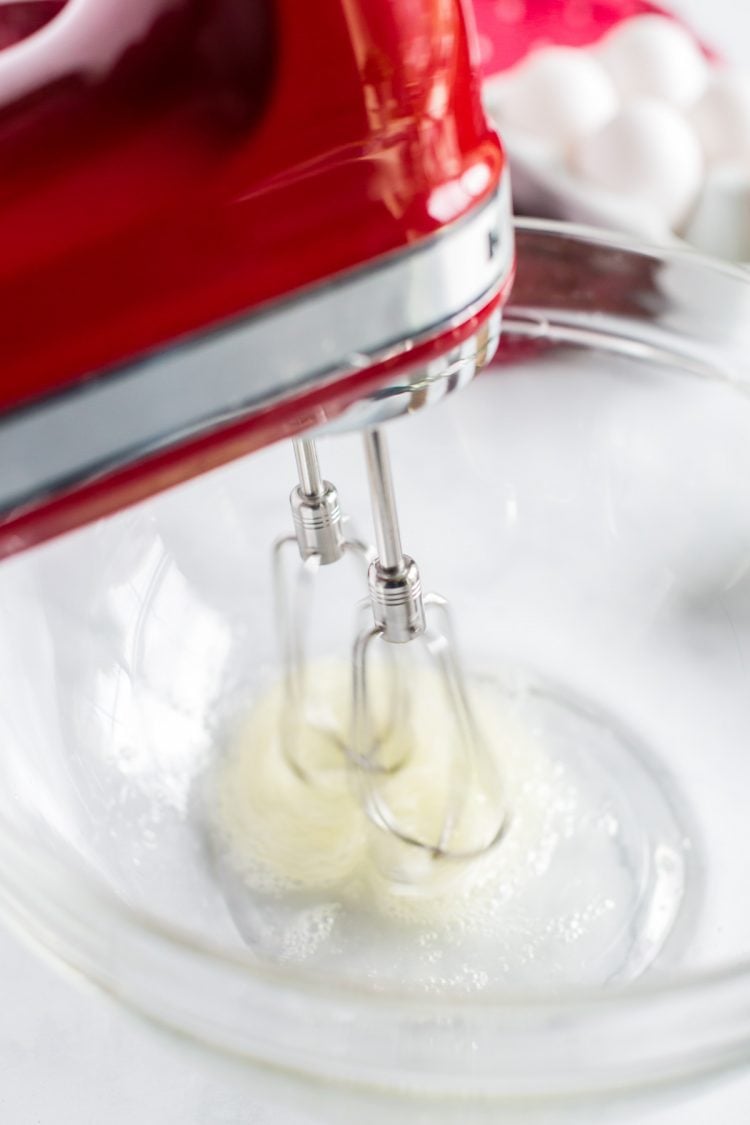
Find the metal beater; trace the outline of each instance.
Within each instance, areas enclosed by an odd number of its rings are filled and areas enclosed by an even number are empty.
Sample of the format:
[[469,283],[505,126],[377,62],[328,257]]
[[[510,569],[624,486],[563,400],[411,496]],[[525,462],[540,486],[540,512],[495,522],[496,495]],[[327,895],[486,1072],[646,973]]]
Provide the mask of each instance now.
[[[318,732],[338,742],[342,764],[348,764],[364,809],[375,826],[403,844],[429,854],[431,858],[466,862],[496,846],[508,824],[500,795],[502,783],[487,744],[487,735],[476,722],[456,648],[447,601],[436,593],[424,594],[418,564],[402,550],[393,481],[386,443],[381,431],[373,428],[363,434],[377,545],[376,555],[358,538],[347,538],[336,488],[322,478],[313,441],[294,443],[300,482],[290,495],[295,535],[282,537],[274,544],[274,573],[282,646],[286,697],[281,720],[281,744],[288,763],[304,778],[306,773],[295,752],[295,741],[307,713],[310,689],[306,672],[307,613],[314,577],[321,566],[336,563],[349,551],[366,565],[369,597],[363,604],[369,618],[358,633],[352,651],[352,701],[350,729],[346,732],[317,726]],[[450,781],[438,832],[423,835],[403,823],[387,799],[387,785],[407,764],[408,749],[395,757],[388,751],[392,734],[407,722],[412,712],[410,661],[395,658],[395,648],[420,644],[427,659],[438,671],[438,682],[448,702],[455,729]],[[371,703],[371,661],[378,642],[384,642],[387,701],[384,714],[375,719]],[[292,596],[285,591],[281,555],[287,543],[297,547],[302,561]],[[485,800],[492,803],[492,815],[479,834],[464,823],[479,786]]]
[[[296,751],[301,727],[305,726],[338,743],[343,753],[346,745],[335,725],[323,724],[309,713],[309,695],[307,645],[310,612],[316,577],[321,567],[338,562],[348,553],[361,561],[363,577],[367,571],[372,553],[360,539],[346,536],[345,521],[336,487],[322,477],[315,442],[303,438],[293,442],[299,482],[292,490],[290,500],[294,534],[280,536],[273,545],[273,576],[277,626],[280,635],[285,704],[282,710],[280,736],[282,751],[289,766],[304,780],[310,780],[307,768]],[[301,562],[290,587],[285,574],[284,555],[288,547],[296,548]]]

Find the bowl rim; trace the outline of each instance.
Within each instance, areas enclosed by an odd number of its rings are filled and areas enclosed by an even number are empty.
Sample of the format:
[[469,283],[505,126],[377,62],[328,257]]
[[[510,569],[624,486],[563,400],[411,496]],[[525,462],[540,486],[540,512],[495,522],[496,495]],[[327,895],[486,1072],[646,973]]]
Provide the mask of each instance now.
[[[585,224],[526,216],[514,216],[513,226],[516,233],[556,234],[562,237],[576,238],[626,252],[665,260],[686,261],[705,267],[714,273],[731,277],[747,285],[750,281],[750,265],[728,261],[708,254],[681,240],[663,244],[629,234]],[[513,305],[513,294],[511,290],[506,308]]]

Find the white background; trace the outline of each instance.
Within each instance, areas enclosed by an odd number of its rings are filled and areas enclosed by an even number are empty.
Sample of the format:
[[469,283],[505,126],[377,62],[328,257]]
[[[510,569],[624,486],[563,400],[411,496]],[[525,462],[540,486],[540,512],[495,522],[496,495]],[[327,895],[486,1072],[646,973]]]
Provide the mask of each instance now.
[[[323,1095],[309,1089],[296,1090],[287,1081],[262,1076],[151,1029],[99,995],[60,975],[19,943],[14,936],[0,929],[0,1122],[5,1125],[304,1125],[327,1125],[371,1118],[367,1107],[326,1107]],[[643,1125],[704,1125],[711,1121],[727,1125],[743,1125],[750,1120],[750,1077],[729,1080],[682,1103],[652,1111],[634,1110],[625,1120]],[[750,67],[750,6],[742,0],[675,0],[672,5],[730,60]],[[429,1120],[415,1111],[414,1125]],[[372,1116],[379,1119],[382,1111],[372,1108]]]

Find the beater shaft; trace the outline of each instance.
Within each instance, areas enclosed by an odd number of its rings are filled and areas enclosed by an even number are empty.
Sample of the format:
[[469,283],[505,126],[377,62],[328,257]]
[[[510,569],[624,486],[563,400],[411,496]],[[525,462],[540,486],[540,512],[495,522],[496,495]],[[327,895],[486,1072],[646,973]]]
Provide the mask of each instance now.
[[426,626],[421,579],[417,565],[402,549],[390,461],[384,436],[377,430],[365,431],[364,437],[378,556],[369,567],[368,582],[376,630],[389,643],[403,644],[424,633]]
[[381,570],[400,574],[404,568],[404,556],[402,548],[390,461],[384,435],[378,430],[368,430],[364,435],[366,459],[371,492],[373,501],[373,514],[376,542]]
[[298,439],[293,442],[294,451],[298,472],[301,490],[305,497],[312,499],[321,497],[325,489],[325,483],[322,477],[315,442],[309,439]]

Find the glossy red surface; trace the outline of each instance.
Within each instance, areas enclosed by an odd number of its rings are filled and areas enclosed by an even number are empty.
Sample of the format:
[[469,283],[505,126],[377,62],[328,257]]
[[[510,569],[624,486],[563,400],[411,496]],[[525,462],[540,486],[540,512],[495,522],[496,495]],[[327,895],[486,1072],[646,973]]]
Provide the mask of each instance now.
[[23,40],[40,29],[61,11],[67,0],[5,0],[0,9],[0,49],[8,47]]
[[[502,155],[481,111],[463,5],[452,0],[74,0],[31,35],[0,52],[0,411],[65,386],[429,235],[476,204],[497,182]],[[453,184],[450,214],[445,209],[445,184]]]

